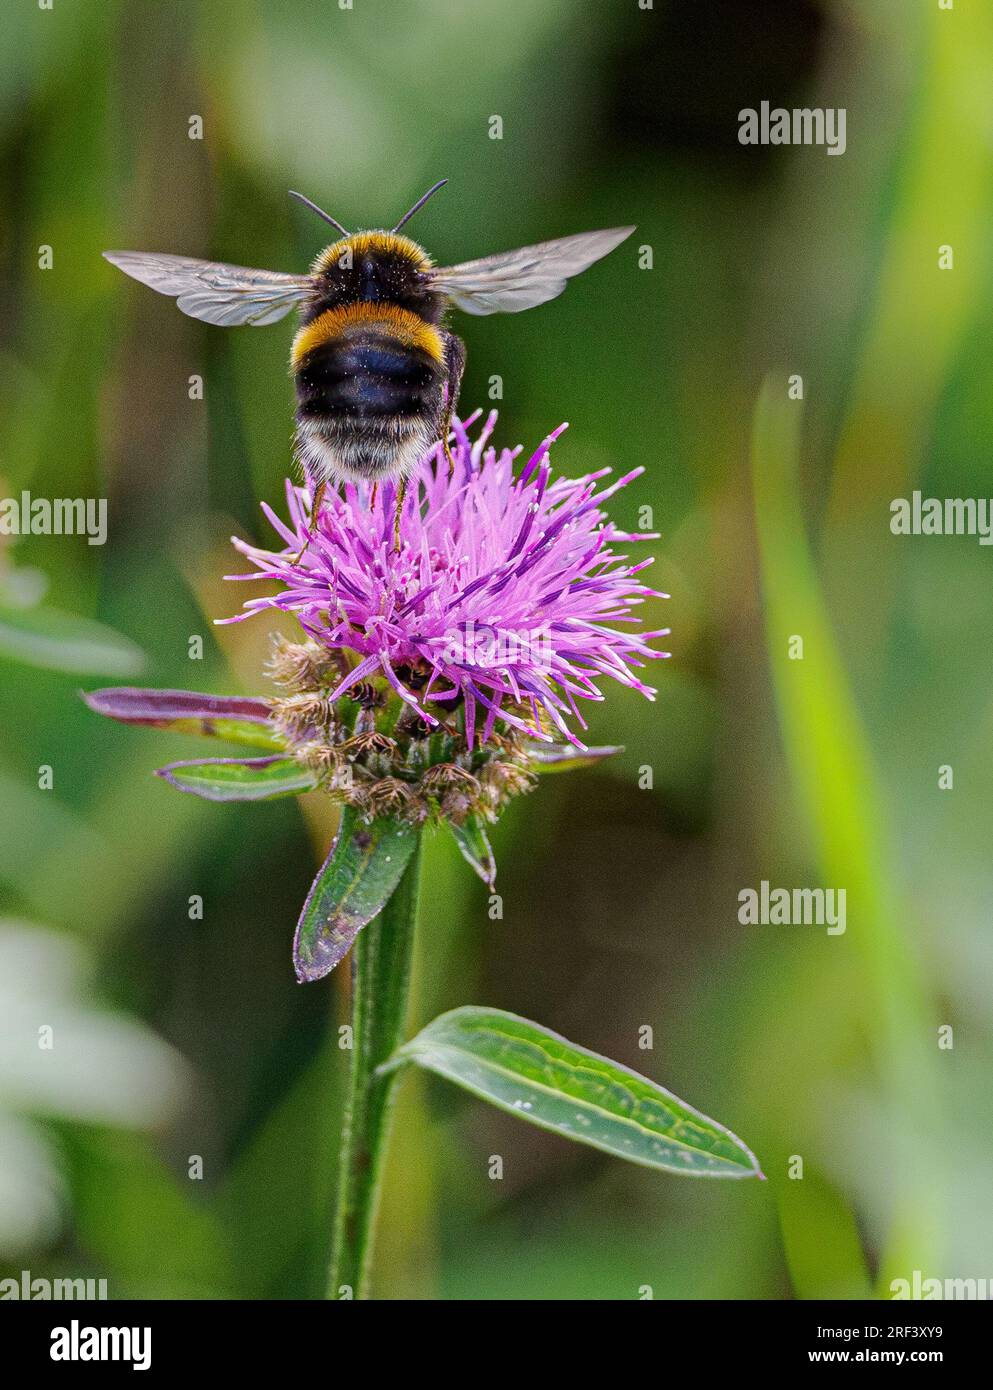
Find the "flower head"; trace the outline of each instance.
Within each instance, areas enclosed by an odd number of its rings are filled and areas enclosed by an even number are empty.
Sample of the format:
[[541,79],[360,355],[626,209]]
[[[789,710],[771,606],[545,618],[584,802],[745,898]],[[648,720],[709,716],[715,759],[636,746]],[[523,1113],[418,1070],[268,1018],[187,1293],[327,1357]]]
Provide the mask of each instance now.
[[393,891],[416,842],[413,828],[431,820],[448,827],[474,871],[492,888],[496,867],[486,830],[511,799],[532,789],[541,770],[596,762],[618,750],[584,747],[570,720],[585,728],[579,702],[603,699],[600,685],[606,676],[653,697],[636,672],[648,659],[665,655],[650,644],[665,632],[637,632],[635,608],[654,592],[637,578],[650,560],[632,564],[622,547],[642,538],[617,529],[604,510],[605,501],[640,469],[597,491],[609,468],[576,480],[553,478],[548,449],[564,427],[554,431],[516,474],[517,451],[489,447],[495,413],[471,444],[463,423],[455,422],[456,445],[452,469],[439,444],[411,477],[395,547],[395,486],[347,486],[328,495],[312,535],[307,490],[287,483],[288,524],[262,504],[284,547],[273,552],[235,540],[255,571],[232,579],[277,581],[282,587],[273,595],[251,599],[230,623],[272,608],[295,614],[305,640],[275,638],[269,673],[281,692],[274,698],[204,695],[185,691],[121,688],[92,692],[85,697],[93,710],[124,722],[233,741],[254,750],[251,757],[184,760],[158,770],[174,787],[213,801],[257,801],[317,788],[343,807],[339,836],[303,907],[294,948],[298,979],[317,979],[333,968]]
[[[399,551],[394,550],[395,486],[350,484],[328,494],[312,535],[307,490],[287,482],[288,525],[263,503],[264,512],[285,546],[273,552],[234,540],[258,572],[230,578],[278,581],[284,588],[273,596],[250,599],[231,623],[273,607],[294,614],[311,642],[277,658],[274,671],[302,697],[319,691],[329,714],[338,700],[377,685],[396,695],[426,730],[457,726],[468,751],[504,736],[584,747],[572,724],[585,728],[579,701],[603,699],[600,683],[608,677],[653,698],[655,692],[634,673],[649,659],[665,656],[650,644],[668,631],[635,632],[633,610],[648,596],[660,596],[637,579],[651,559],[633,563],[617,548],[647,538],[617,529],[604,510],[606,500],[643,470],[634,470],[597,492],[608,468],[578,479],[553,478],[548,448],[566,426],[551,433],[515,477],[514,468],[520,449],[497,451],[488,444],[496,419],[494,411],[471,443],[463,423],[456,421],[453,470],[439,445],[426,456],[411,478],[401,518]],[[321,682],[288,673],[286,662],[324,673]]]

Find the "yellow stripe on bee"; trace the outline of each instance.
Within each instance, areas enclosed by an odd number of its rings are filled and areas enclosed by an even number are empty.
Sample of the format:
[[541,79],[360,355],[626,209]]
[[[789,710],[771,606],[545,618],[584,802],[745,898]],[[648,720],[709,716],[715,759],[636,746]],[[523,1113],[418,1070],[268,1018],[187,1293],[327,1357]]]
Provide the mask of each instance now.
[[441,336],[436,328],[411,311],[386,303],[355,302],[350,304],[327,310],[297,332],[292,345],[291,362],[295,369],[307,354],[316,348],[340,337],[351,327],[367,328],[398,341],[405,346],[421,349],[439,363],[445,358]]
[[433,263],[422,247],[411,239],[394,233],[381,231],[369,231],[355,234],[332,243],[319,254],[312,268],[313,274],[319,274],[337,263],[348,252],[353,260],[369,254],[392,254],[407,258],[416,270],[423,272],[432,268]]

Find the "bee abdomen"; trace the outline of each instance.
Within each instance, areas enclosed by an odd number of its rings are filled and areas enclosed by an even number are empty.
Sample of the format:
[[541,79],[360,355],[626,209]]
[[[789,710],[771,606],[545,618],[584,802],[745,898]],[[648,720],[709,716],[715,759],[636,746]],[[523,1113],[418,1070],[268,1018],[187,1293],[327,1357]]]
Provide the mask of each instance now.
[[297,450],[306,475],[314,482],[339,479],[368,480],[406,475],[437,439],[444,404],[445,352],[442,331],[413,312],[394,304],[362,302],[325,309],[302,325],[294,341],[292,356],[298,399]]
[[419,414],[432,404],[440,377],[440,367],[426,350],[380,335],[355,331],[321,344],[310,351],[299,365],[296,376],[299,414],[304,418],[349,414],[362,418],[389,415]]

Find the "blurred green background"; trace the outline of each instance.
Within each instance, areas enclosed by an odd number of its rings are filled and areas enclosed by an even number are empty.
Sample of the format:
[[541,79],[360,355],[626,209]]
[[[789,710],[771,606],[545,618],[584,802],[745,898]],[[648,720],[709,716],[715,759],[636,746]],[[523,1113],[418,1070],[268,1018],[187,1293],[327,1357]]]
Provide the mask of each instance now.
[[[646,466],[613,507],[622,526],[653,507],[657,582],[673,596],[647,615],[674,628],[657,704],[617,688],[593,714],[593,739],[627,746],[609,768],[546,780],[495,832],[504,920],[490,921],[484,889],[440,835],[428,847],[412,1026],[464,1002],[504,1006],[645,1072],[739,1133],[760,1156],[768,1184],[707,1184],[650,1173],[543,1134],[430,1079],[404,1082],[381,1213],[376,1294],[428,1299],[782,1298],[886,1294],[892,1277],[993,1277],[990,804],[993,793],[990,552],[973,538],[892,536],[889,503],[900,495],[987,496],[993,429],[992,11],[930,0],[830,0],[579,5],[562,0],[211,0],[58,0],[6,7],[0,65],[2,333],[0,495],[107,497],[110,540],[4,536],[0,617],[0,956],[6,1040],[0,1044],[0,1274],[106,1277],[111,1297],[314,1297],[322,1292],[348,980],[294,984],[291,930],[334,819],[317,799],[225,808],[179,796],[151,773],[194,743],[102,722],[83,708],[75,689],[127,680],[220,692],[264,690],[265,622],[215,630],[243,595],[219,577],[241,567],[227,536],[265,536],[258,498],[278,503],[291,457],[290,327],[221,331],[192,321],[100,260],[103,248],[157,249],[285,270],[303,269],[322,245],[322,225],[285,195],[298,187],[349,226],[391,224],[436,177],[452,180],[409,229],[443,263],[591,228],[635,221],[637,235],[553,303],[523,315],[460,321],[469,349],[462,407],[500,405],[497,442],[533,445],[562,418],[572,422],[554,457],[564,472]],[[847,153],[738,145],[738,110],[762,102],[847,108]],[[772,884],[846,887],[848,931],[738,924],[738,891]],[[33,1040],[42,1023],[57,1029],[47,1071]],[[788,374],[803,375],[804,404],[787,401]],[[787,659],[790,636],[804,637],[804,661]]]

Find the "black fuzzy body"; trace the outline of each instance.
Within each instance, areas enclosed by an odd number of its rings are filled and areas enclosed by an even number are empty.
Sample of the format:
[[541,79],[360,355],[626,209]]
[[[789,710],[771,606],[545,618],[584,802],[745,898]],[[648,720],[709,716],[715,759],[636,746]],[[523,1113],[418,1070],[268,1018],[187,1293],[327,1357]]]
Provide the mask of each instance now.
[[366,233],[331,246],[315,266],[316,291],[301,315],[301,328],[293,347],[297,398],[297,447],[308,477],[319,484],[345,478],[373,480],[405,476],[438,439],[459,381],[452,381],[455,365],[464,360],[459,341],[440,326],[447,300],[430,287],[428,260],[415,244],[389,234]]

